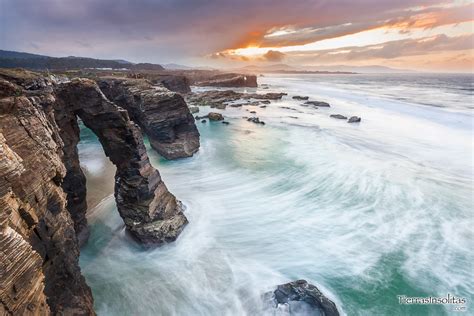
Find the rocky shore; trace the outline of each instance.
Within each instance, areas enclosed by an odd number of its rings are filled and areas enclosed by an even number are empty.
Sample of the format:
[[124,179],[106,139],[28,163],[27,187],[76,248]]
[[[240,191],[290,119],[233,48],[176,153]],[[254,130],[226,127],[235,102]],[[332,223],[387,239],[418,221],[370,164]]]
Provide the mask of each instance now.
[[[156,245],[175,240],[187,222],[181,203],[169,192],[156,169],[150,165],[140,129],[129,117],[129,112],[108,100],[96,82],[88,79],[76,79],[62,83],[53,77],[22,70],[0,70],[0,208],[0,243],[2,268],[1,272],[0,309],[1,314],[21,314],[44,315],[48,314],[81,315],[93,315],[93,298],[78,265],[79,245],[87,240],[86,201],[85,177],[80,167],[77,149],[79,134],[78,118],[98,136],[106,154],[117,168],[115,179],[115,196],[118,210],[128,231],[143,245]],[[146,131],[157,131],[158,142],[169,141],[170,146],[163,146],[162,153],[172,157],[183,154],[190,155],[199,147],[199,136],[188,108],[180,96],[165,89],[154,91],[147,82],[130,83],[130,90],[123,88],[120,95],[127,99],[141,97],[148,108],[158,104],[151,112],[154,116],[146,123],[139,121]],[[189,146],[181,139],[188,136]],[[161,123],[156,128],[153,119]]]
[[[140,78],[101,77],[92,79],[80,78],[68,79],[20,70],[0,70],[0,208],[0,259],[2,263],[0,297],[0,313],[7,315],[94,315],[92,294],[78,266],[79,247],[88,240],[86,178],[81,168],[77,147],[80,137],[79,120],[98,137],[106,155],[116,167],[114,194],[118,211],[128,232],[142,245],[154,246],[173,241],[177,238],[188,222],[181,203],[167,188],[156,169],[150,163],[143,139],[143,132],[149,137],[152,148],[167,159],[190,157],[200,148],[200,136],[190,110],[199,111],[199,106],[208,106],[222,110],[227,107],[258,106],[262,109],[288,95],[282,92],[256,93],[243,93],[230,90],[213,90],[200,93],[187,93],[182,78],[167,78],[167,82]],[[315,287],[302,280],[278,286],[274,292],[265,294],[272,307],[290,315],[296,310],[305,308],[323,315],[339,315],[334,303],[328,299]],[[226,125],[230,124],[221,112],[211,112],[195,118],[203,121],[218,121]],[[304,101],[307,105],[329,107],[327,103],[320,101],[308,101],[308,97],[296,96],[293,100]],[[242,117],[248,121],[260,125],[266,125],[258,116]],[[348,122],[361,122],[359,117],[350,117]],[[348,119],[341,115],[331,115],[335,118]],[[246,110],[254,116],[258,112]],[[229,80],[229,76],[216,79]]]
[[62,187],[67,172],[63,159],[63,144],[59,128],[56,123],[53,105],[56,101],[52,83],[41,76],[27,72],[1,72],[0,79],[0,228],[0,260],[2,264],[1,274],[2,286],[0,290],[0,314],[5,315],[46,315],[50,314],[81,315],[94,315],[92,294],[80,272],[78,263],[79,249],[73,221],[66,206],[67,196]]

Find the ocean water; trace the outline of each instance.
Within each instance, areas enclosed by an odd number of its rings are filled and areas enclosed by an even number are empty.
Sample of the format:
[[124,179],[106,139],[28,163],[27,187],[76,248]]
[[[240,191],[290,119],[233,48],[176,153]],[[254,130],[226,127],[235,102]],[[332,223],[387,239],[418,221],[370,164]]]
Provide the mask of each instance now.
[[[94,197],[89,214],[91,238],[81,252],[80,266],[93,292],[97,315],[281,315],[265,309],[260,296],[278,284],[303,278],[314,284],[335,302],[343,315],[459,315],[451,305],[400,305],[396,295],[421,297],[454,295],[467,298],[467,314],[473,313],[473,205],[473,77],[464,75],[271,75],[258,78],[261,85],[258,89],[239,89],[250,92],[287,92],[288,96],[263,108],[252,106],[211,111],[222,112],[231,125],[215,122],[197,123],[201,136],[201,149],[193,158],[166,161],[148,147],[152,164],[158,168],[167,186],[185,205],[189,224],[176,242],[151,250],[144,250],[126,236],[111,193],[114,167],[108,161],[94,135],[83,127],[79,149],[82,164],[90,181],[88,187]],[[291,98],[295,94],[331,103],[331,108],[310,108]],[[362,123],[352,124],[330,118],[330,114],[356,115],[362,117]],[[267,123],[263,126],[246,121],[242,116],[251,116],[250,111]],[[207,107],[201,107],[200,116],[212,110]]]

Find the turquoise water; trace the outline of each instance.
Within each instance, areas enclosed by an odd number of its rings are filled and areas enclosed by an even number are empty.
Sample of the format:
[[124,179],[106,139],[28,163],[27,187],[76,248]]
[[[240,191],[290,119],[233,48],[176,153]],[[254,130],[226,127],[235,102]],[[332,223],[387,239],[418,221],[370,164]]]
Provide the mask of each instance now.
[[[167,186],[185,204],[189,224],[176,242],[153,250],[143,250],[126,236],[112,196],[104,195],[103,201],[90,211],[91,238],[81,253],[81,268],[93,292],[98,315],[273,315],[262,307],[260,296],[280,283],[303,278],[316,285],[337,304],[343,315],[456,315],[452,307],[399,305],[397,295],[424,297],[454,295],[468,298],[468,311],[473,297],[473,219],[472,86],[471,77],[427,78],[388,78],[384,86],[383,77],[275,76],[260,77],[258,82],[269,85],[269,89],[256,92],[286,91],[290,95],[263,108],[255,107],[231,108],[221,111],[231,124],[197,123],[201,134],[201,149],[195,157],[167,162],[149,148],[150,160],[159,170]],[[103,175],[103,183],[112,184],[111,167],[93,134],[84,130],[79,148],[83,167],[96,178]],[[300,102],[291,99],[291,95],[308,95],[312,99],[330,102],[331,109],[313,109],[300,106]],[[329,118],[329,114],[361,115],[361,124],[352,124]],[[242,120],[252,109],[268,124],[263,126]],[[395,82],[405,89],[410,102],[386,91],[397,90]],[[428,104],[430,91],[437,91],[434,104]],[[433,84],[436,80],[447,83],[438,89]],[[104,190],[95,183],[88,190]],[[201,107],[201,114],[208,112],[209,108]]]

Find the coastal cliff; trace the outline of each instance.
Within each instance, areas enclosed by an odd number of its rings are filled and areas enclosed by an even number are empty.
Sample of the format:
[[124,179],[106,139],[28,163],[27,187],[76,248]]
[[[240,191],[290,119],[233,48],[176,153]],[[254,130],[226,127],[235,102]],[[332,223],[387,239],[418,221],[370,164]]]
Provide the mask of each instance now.
[[66,207],[66,195],[60,185],[67,171],[63,164],[62,143],[54,117],[53,105],[55,98],[51,82],[38,75],[26,72],[18,72],[13,74],[3,73],[0,77],[0,209],[0,259],[2,266],[0,278],[2,282],[0,290],[0,313],[8,315],[46,315],[50,313],[57,314],[94,315],[91,292],[80,272],[78,264],[79,250],[72,219]]
[[[94,315],[92,294],[81,273],[78,263],[79,245],[87,241],[88,233],[86,214],[87,207],[86,198],[85,177],[80,167],[77,146],[79,135],[78,118],[98,136],[106,154],[117,167],[115,178],[115,196],[118,210],[128,231],[143,245],[156,245],[175,240],[187,223],[181,203],[170,193],[161,179],[159,172],[150,164],[139,127],[130,119],[127,111],[107,99],[94,80],[76,79],[62,84],[53,77],[20,70],[0,70],[0,259],[1,263],[0,314],[13,315],[23,314],[40,315],[56,314],[73,315]],[[172,92],[159,91],[171,99],[176,98]],[[173,106],[182,104],[169,102],[167,109],[173,113]],[[191,125],[195,128],[193,119],[186,123]],[[197,141],[193,150],[200,146]],[[177,124],[174,120],[171,129]]]

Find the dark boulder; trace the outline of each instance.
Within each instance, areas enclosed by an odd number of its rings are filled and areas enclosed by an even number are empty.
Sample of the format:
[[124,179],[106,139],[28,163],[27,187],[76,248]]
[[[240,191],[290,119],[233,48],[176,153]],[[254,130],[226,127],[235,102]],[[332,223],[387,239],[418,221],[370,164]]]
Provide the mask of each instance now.
[[356,123],[361,122],[361,118],[356,116],[352,116],[352,118],[351,116],[347,122],[350,123]]
[[210,112],[207,116],[208,117],[210,121],[217,121],[224,120],[224,118],[222,114],[214,112]]
[[292,99],[304,101],[308,100],[310,98],[307,96],[301,96],[295,95],[297,96],[293,96]]
[[246,119],[248,120],[246,121],[252,122],[256,124],[266,125],[265,124],[265,122],[261,121],[260,120],[258,117],[251,117]]
[[340,315],[334,302],[330,300],[315,286],[303,280],[296,281],[280,285],[278,285],[276,290],[265,294],[266,300],[271,307],[286,311],[286,315],[309,315],[332,316],[338,316]]

